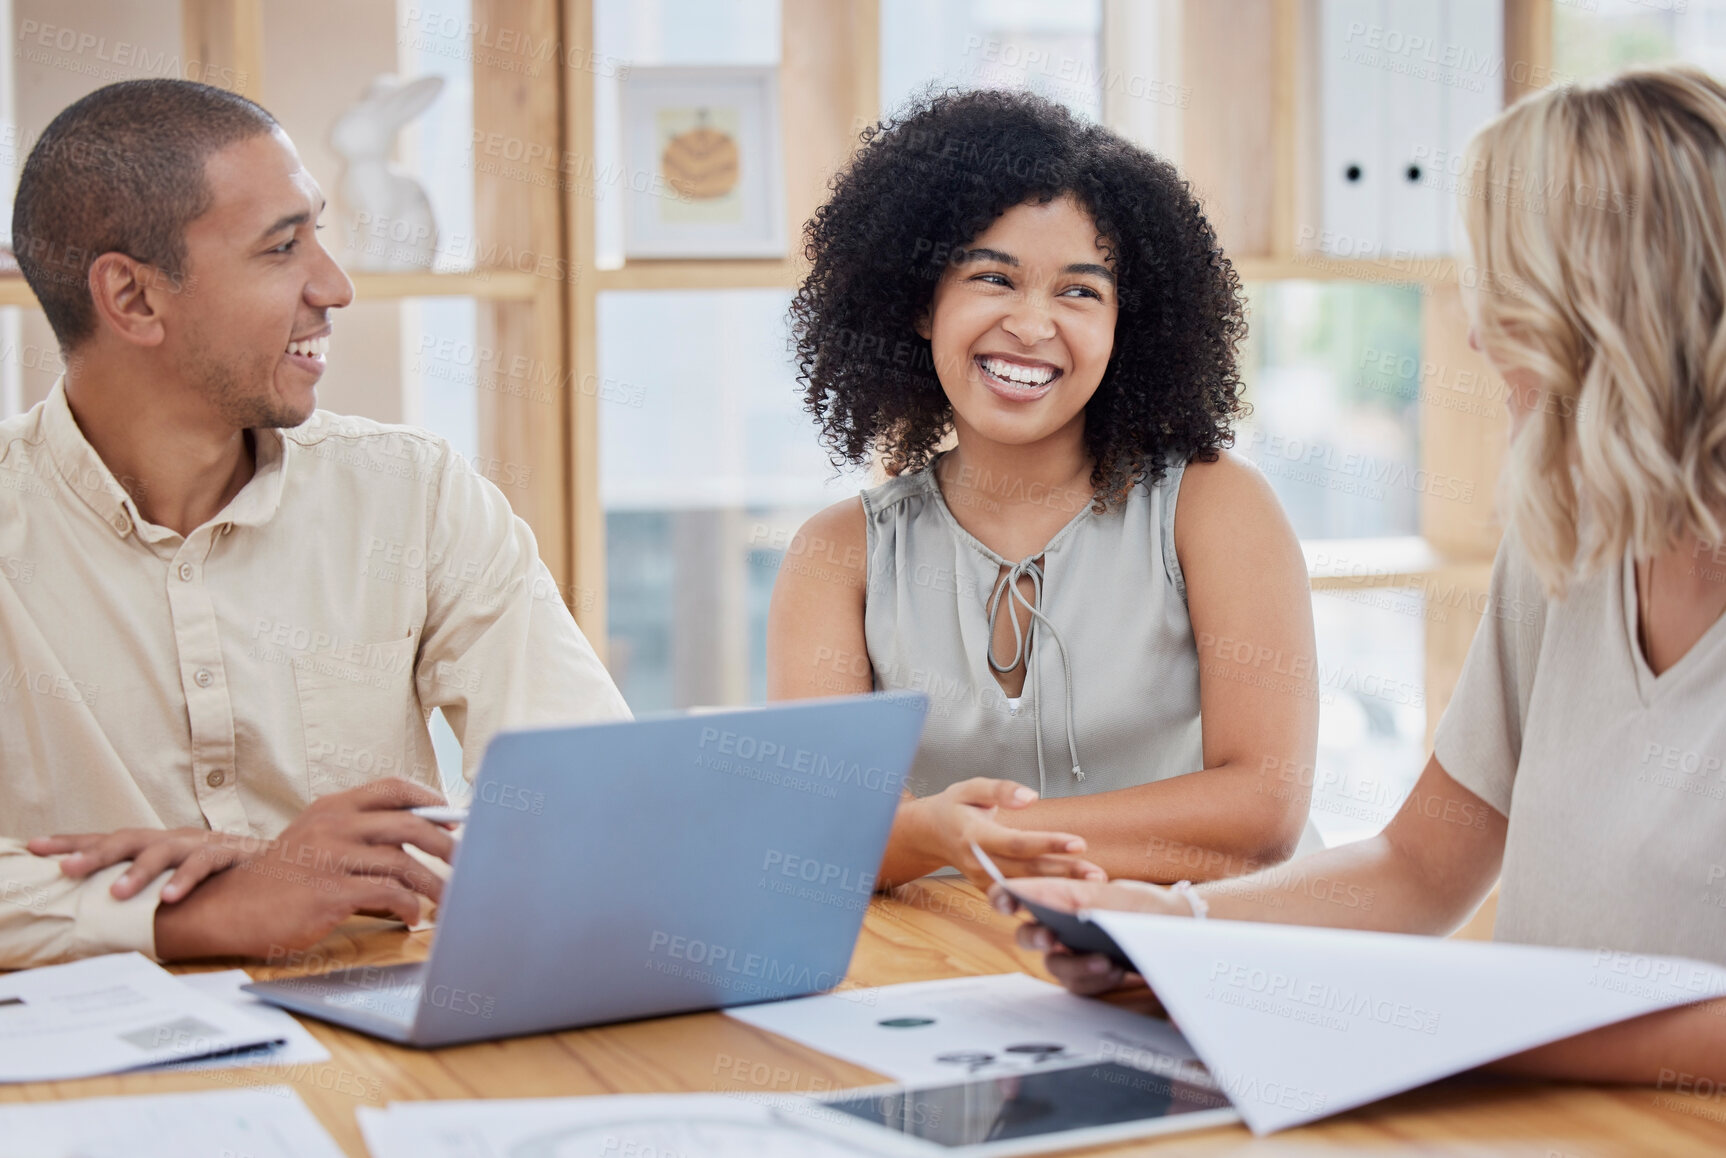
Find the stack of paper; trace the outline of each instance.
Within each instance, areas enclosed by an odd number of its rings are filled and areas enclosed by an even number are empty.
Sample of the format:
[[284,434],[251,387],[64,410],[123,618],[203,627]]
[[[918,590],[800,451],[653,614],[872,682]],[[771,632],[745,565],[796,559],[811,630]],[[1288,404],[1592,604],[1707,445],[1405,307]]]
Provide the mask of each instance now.
[[1689,959],[1358,931],[1096,911],[1084,915],[1105,929],[1128,954],[1250,1127],[1260,1134],[1308,1122],[1548,1043],[1645,1014],[1726,994],[1726,969]]
[[287,1040],[282,1028],[172,975],[137,953],[111,955],[0,976],[0,1081],[37,1081],[79,1078],[253,1048]]
[[587,1158],[605,1155],[671,1158],[863,1158],[870,1153],[806,1126],[808,1102],[794,1097],[751,1099],[716,1094],[393,1103],[385,1111],[364,1107],[356,1111],[371,1158],[475,1158],[480,1155],[563,1156]]
[[343,1158],[341,1151],[291,1088],[277,1085],[253,1090],[85,1099],[34,1104],[0,1105],[0,1154],[8,1158],[260,1158]]
[[243,969],[176,975],[181,983],[233,1006],[250,1018],[255,1019],[277,1039],[251,1048],[225,1054],[165,1063],[153,1068],[182,1070],[228,1068],[246,1066],[297,1066],[329,1061],[331,1055],[313,1035],[288,1012],[259,1000],[240,988],[252,980]]

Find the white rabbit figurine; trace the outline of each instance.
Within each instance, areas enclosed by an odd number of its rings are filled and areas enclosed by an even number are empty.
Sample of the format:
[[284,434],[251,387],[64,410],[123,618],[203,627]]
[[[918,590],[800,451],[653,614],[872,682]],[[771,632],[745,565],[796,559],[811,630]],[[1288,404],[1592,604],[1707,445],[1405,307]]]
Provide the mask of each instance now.
[[438,237],[429,198],[420,183],[389,160],[396,134],[429,106],[443,88],[443,77],[431,75],[405,81],[387,73],[374,78],[359,101],[337,120],[330,131],[330,145],[343,161],[339,185],[346,249],[336,257],[345,268],[361,270],[406,270],[431,268]]

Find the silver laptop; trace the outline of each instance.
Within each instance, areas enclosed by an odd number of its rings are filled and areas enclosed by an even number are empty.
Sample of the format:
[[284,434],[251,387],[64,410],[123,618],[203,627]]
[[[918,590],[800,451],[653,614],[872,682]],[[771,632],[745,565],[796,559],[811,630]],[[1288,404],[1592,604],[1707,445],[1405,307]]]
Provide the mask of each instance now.
[[428,960],[410,965],[362,967],[244,987],[265,1001],[387,1039],[417,1046],[437,1046],[805,995],[835,987],[845,975],[922,726],[928,701],[921,695],[879,694],[727,712],[500,733],[485,752]]

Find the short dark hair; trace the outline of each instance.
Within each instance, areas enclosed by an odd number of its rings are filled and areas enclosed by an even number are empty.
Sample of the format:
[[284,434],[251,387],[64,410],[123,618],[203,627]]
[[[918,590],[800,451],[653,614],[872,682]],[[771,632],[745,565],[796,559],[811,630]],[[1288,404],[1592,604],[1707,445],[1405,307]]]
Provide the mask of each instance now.
[[793,301],[791,317],[805,402],[836,462],[862,463],[879,448],[891,474],[927,466],[954,417],[933,364],[930,342],[915,332],[944,270],[1009,207],[1071,195],[1090,214],[1113,263],[1120,305],[1111,360],[1085,411],[1085,444],[1095,463],[1091,481],[1099,505],[1121,502],[1136,484],[1159,482],[1168,466],[1212,459],[1233,441],[1232,422],[1245,411],[1235,354],[1246,328],[1240,282],[1188,184],[1169,163],[1044,98],[1023,92],[947,90],[918,98],[896,116],[864,131],[857,156],[833,181],[831,196],[804,227],[805,250],[812,267]]
[[276,129],[277,122],[259,105],[226,90],[185,80],[160,78],[127,81],[103,86],[73,103],[55,117],[32,148],[19,179],[12,218],[13,244],[18,263],[63,349],[69,351],[95,331],[95,316],[87,275],[95,257],[119,251],[160,271],[174,285],[185,274],[185,227],[209,208],[211,197],[204,173],[208,156],[233,144]]

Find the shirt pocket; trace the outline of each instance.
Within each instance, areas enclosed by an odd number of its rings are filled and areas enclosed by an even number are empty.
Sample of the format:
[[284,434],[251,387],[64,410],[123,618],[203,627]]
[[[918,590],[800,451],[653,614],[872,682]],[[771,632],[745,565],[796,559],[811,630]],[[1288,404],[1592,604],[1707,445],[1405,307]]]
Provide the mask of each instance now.
[[298,656],[293,668],[305,739],[309,792],[314,798],[394,776],[418,779],[408,761],[416,749],[409,728],[425,729],[415,686],[415,662],[419,641],[417,632],[390,642],[350,646],[340,652]]

